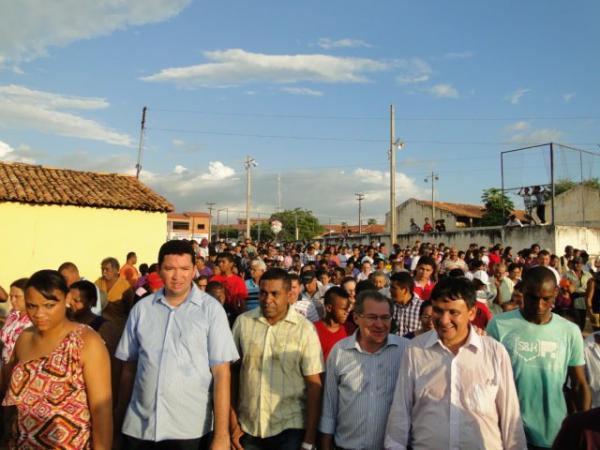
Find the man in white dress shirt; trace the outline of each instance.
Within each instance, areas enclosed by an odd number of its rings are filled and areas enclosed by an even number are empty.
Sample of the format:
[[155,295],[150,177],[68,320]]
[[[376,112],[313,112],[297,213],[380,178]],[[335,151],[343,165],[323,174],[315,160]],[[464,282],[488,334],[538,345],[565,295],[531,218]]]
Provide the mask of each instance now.
[[526,449],[526,443],[510,359],[504,347],[493,339],[477,334],[470,324],[476,313],[476,291],[469,279],[462,278],[445,278],[437,284],[432,293],[434,330],[416,337],[405,351],[399,373],[403,374],[398,379],[386,429],[385,449],[400,450],[410,447],[414,450],[437,449],[463,450],[478,449]]

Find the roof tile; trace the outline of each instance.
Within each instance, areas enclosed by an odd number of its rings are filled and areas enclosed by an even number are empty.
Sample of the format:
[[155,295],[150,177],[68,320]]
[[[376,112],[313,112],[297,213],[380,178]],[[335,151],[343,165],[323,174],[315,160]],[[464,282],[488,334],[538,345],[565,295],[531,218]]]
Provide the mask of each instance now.
[[64,169],[58,169],[20,163],[10,163],[0,162],[0,201],[40,204],[53,204],[139,210],[169,212],[174,210],[173,206],[164,198],[156,193],[132,176],[79,171]]

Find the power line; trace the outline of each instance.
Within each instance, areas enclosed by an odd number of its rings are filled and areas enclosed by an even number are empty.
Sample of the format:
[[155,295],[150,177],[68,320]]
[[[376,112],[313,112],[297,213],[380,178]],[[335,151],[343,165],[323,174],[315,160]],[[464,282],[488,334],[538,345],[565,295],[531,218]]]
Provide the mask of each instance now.
[[[292,114],[242,113],[207,111],[184,109],[153,108],[153,111],[187,114],[193,114],[211,116],[244,117],[256,117],[286,119],[330,120],[387,120],[387,117],[381,116],[348,116],[326,115]],[[507,121],[530,120],[595,120],[600,119],[600,116],[524,116],[502,117],[446,117],[442,116],[436,117],[424,117],[396,116],[396,121]]]
[[[234,132],[214,131],[185,129],[179,128],[147,128],[145,129],[153,131],[175,133],[196,134],[239,137],[251,137],[265,139],[309,140],[314,141],[341,142],[349,143],[353,142],[358,143],[387,143],[387,139],[359,138],[346,138],[338,137],[316,136],[285,135],[271,134],[262,134]],[[470,145],[513,146],[518,145],[514,142],[510,141],[457,141],[405,139],[404,143],[417,144],[459,145]],[[600,139],[595,142],[573,142],[572,145],[591,145],[596,146]],[[521,142],[518,144],[527,143],[529,142]]]

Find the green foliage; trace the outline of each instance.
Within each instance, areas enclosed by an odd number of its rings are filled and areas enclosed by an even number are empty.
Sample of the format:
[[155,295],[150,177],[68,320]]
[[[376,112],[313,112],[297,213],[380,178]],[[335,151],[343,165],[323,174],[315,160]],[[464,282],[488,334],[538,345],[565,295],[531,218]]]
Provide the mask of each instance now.
[[484,190],[481,199],[485,206],[486,210],[481,220],[480,225],[483,226],[491,226],[504,225],[508,217],[514,209],[514,204],[512,200],[498,188],[490,188]]
[[596,176],[595,178],[591,178],[583,181],[583,183],[576,182],[568,179],[561,179],[555,182],[555,195],[558,195],[567,191],[575,187],[580,184],[582,184],[585,186],[600,190],[600,181]]
[[[295,224],[297,219],[300,240],[308,240],[319,234],[323,233],[325,230],[320,224],[317,218],[313,215],[311,211],[305,209],[297,208],[293,210],[287,210],[272,214],[269,220],[269,224],[263,224],[261,227],[261,240],[269,240],[276,239],[270,228],[270,223],[274,220],[279,220],[283,226],[282,231],[277,235],[277,240],[282,241],[295,241]],[[258,230],[255,224],[251,229],[252,238],[258,239]]]
[[237,229],[233,227],[226,225],[219,225],[213,224],[213,228],[212,233],[216,236],[218,228],[218,234],[220,239],[238,239],[239,233]]
[[367,221],[367,225],[375,225],[377,224],[377,220],[374,218],[369,218]]

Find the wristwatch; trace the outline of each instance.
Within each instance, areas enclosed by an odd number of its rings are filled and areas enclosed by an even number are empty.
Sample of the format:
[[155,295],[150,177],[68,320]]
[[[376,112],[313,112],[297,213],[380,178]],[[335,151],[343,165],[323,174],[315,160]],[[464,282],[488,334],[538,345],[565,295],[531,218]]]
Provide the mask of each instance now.
[[301,449],[306,450],[316,450],[316,447],[312,444],[305,442],[304,441],[301,445]]

